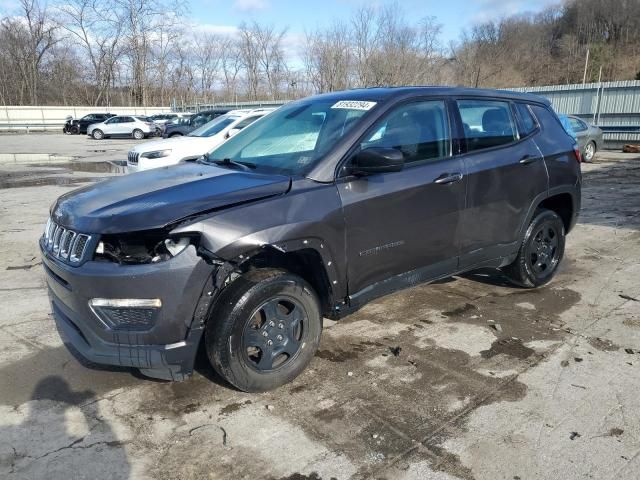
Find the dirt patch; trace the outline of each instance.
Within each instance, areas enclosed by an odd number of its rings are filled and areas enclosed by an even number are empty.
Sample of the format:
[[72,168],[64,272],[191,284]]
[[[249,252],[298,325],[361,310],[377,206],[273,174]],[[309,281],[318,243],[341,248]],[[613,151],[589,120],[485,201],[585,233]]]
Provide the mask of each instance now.
[[231,403],[227,405],[220,410],[220,415],[222,416],[231,414],[242,409],[244,406],[252,404],[251,400],[245,400],[247,401],[241,403],[237,402]]
[[317,350],[316,357],[336,363],[339,363],[358,358],[358,353],[355,351],[350,351],[338,349],[334,350]]
[[[294,473],[288,476],[284,477],[280,477],[279,479],[271,478],[271,480],[323,480],[315,471],[307,475],[298,473]],[[337,480],[334,476],[327,480]]]
[[521,359],[525,359],[535,354],[534,350],[523,345],[522,341],[519,339],[508,338],[506,339],[496,340],[492,345],[490,349],[479,352],[483,358],[491,358],[497,355],[502,354]]
[[617,351],[620,347],[612,342],[608,340],[599,338],[590,338],[588,342],[592,347],[598,350],[603,351]]
[[472,304],[468,303],[466,303],[466,304],[453,310],[449,311],[442,312],[443,315],[447,317],[458,317],[466,313],[478,310],[478,307]]

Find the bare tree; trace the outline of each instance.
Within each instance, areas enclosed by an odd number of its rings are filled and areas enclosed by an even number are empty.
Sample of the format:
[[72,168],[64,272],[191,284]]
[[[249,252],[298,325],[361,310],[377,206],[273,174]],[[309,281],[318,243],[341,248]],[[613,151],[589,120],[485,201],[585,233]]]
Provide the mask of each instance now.
[[38,91],[41,81],[41,67],[44,57],[59,41],[56,37],[56,27],[49,15],[46,7],[41,6],[38,0],[19,0],[21,15],[17,18],[6,18],[2,20],[3,35],[8,43],[6,46],[9,57],[13,60],[13,64],[18,67],[21,80],[21,99],[26,99],[29,103],[34,105],[38,103]]

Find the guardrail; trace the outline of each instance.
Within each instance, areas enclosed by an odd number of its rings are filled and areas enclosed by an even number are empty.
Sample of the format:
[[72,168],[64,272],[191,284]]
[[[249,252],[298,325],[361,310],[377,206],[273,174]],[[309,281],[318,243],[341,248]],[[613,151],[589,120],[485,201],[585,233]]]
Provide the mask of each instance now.
[[15,132],[26,133],[38,131],[61,131],[68,115],[77,118],[92,113],[110,113],[126,115],[151,115],[170,111],[169,107],[108,107],[69,106],[37,107],[13,106],[0,107],[0,132]]

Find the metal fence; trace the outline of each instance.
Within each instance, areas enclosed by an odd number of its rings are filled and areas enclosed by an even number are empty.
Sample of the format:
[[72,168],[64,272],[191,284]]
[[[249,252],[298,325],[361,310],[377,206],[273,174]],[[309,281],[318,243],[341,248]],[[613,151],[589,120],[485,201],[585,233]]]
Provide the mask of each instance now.
[[260,101],[238,102],[203,103],[199,103],[190,105],[185,105],[179,106],[175,104],[172,109],[177,112],[198,112],[218,108],[245,109],[254,109],[266,107],[278,107],[288,102],[288,100],[282,101]]
[[85,115],[98,112],[111,113],[126,115],[151,115],[170,111],[169,107],[115,107],[111,108],[101,107],[73,106],[52,106],[43,107],[5,106],[0,108],[0,132],[20,132],[57,130],[61,131],[67,117],[80,118]]
[[533,93],[549,99],[558,113],[563,113],[577,116],[590,123],[598,125],[604,132],[605,147],[610,148],[618,148],[627,143],[640,143],[640,81],[619,81],[610,82],[532,87],[514,88],[509,90]]
[[[596,83],[514,88],[509,90],[533,93],[548,98],[557,112],[575,115],[602,128],[607,148],[619,148],[626,143],[640,143],[640,80]],[[254,101],[246,102],[204,103],[169,107],[115,107],[111,108],[91,107],[24,107],[12,106],[0,107],[0,131],[24,131],[61,129],[67,116],[78,118],[90,113],[104,111],[118,114],[141,115],[149,115],[171,111],[186,111],[195,112],[215,108],[257,108],[283,105],[287,101]]]

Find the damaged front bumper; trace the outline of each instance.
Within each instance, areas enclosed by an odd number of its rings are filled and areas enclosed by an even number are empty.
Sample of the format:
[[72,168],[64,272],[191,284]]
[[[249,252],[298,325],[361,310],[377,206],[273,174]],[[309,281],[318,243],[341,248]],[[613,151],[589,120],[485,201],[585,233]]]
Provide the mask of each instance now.
[[191,375],[204,326],[203,318],[194,320],[198,313],[202,317],[203,306],[212,293],[205,291],[216,268],[197,255],[195,247],[191,246],[175,257],[164,262],[140,265],[121,265],[109,262],[89,261],[78,267],[67,265],[52,256],[40,241],[40,246],[53,315],[63,340],[84,357],[94,363],[137,368],[144,374],[151,377],[170,380],[182,380]]

